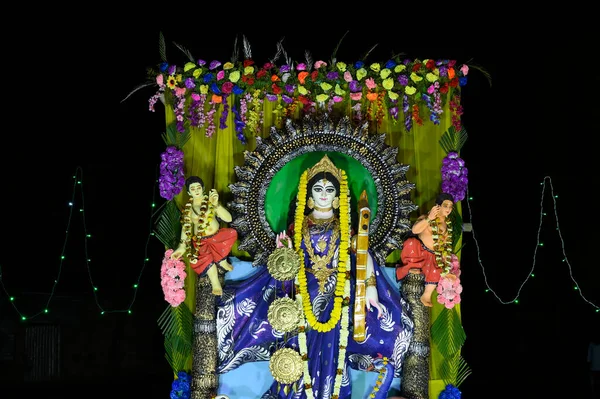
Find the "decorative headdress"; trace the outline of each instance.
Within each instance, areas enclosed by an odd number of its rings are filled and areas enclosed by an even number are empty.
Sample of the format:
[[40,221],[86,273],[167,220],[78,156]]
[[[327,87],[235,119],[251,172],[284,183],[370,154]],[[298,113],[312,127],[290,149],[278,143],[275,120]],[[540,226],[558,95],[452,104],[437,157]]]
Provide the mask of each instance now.
[[308,169],[307,173],[307,178],[309,181],[320,172],[327,172],[334,176],[340,183],[342,180],[342,173],[341,169],[336,168],[327,155],[324,155],[322,159],[312,167]]

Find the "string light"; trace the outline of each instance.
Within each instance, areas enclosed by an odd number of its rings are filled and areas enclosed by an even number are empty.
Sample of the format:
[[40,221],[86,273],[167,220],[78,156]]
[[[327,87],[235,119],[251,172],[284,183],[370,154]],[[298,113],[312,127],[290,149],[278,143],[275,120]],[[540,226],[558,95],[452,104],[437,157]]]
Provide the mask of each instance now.
[[[510,300],[504,300],[498,296],[488,283],[488,279],[481,258],[481,253],[477,239],[475,234],[475,230],[471,223],[471,229],[477,252],[477,259],[483,274],[486,287],[485,292],[491,292],[501,304],[519,303],[519,298],[521,291],[530,278],[535,276],[534,272],[536,261],[538,248],[543,246],[543,242],[540,242],[540,236],[543,218],[546,214],[543,210],[543,201],[546,188],[546,181],[549,184],[554,206],[554,215],[556,222],[556,230],[560,238],[563,257],[561,261],[567,264],[571,280],[574,284],[573,289],[579,293],[580,297],[594,308],[596,313],[600,313],[600,307],[586,298],[581,287],[574,277],[571,265],[566,254],[564,240],[559,227],[559,221],[556,201],[559,196],[554,194],[554,190],[550,176],[546,176],[541,184],[542,188],[540,206],[540,221],[537,233],[537,243],[535,247],[532,267],[524,281],[520,285],[514,298]],[[469,210],[469,215],[473,215],[470,206],[471,197],[468,197],[467,206]]]
[[[554,214],[556,222],[556,229],[560,238],[563,258],[561,261],[567,264],[571,280],[574,284],[573,289],[579,293],[580,297],[594,308],[596,313],[600,313],[600,307],[586,298],[579,284],[573,276],[572,267],[566,254],[564,241],[559,226],[558,214],[556,201],[559,196],[554,194],[551,178],[547,175],[541,184],[542,188],[541,198],[540,221],[537,233],[537,243],[534,250],[533,264],[527,276],[520,285],[514,298],[509,300],[502,300],[490,285],[481,258],[481,254],[474,227],[470,227],[477,251],[477,259],[482,271],[486,287],[485,292],[491,292],[501,304],[518,304],[521,291],[530,278],[536,277],[534,273],[538,248],[543,247],[544,243],[540,241],[540,236],[543,218],[546,214],[543,210],[543,200],[546,188],[546,181],[549,184],[554,205]],[[82,220],[84,231],[84,250],[85,262],[94,299],[101,315],[109,313],[123,313],[132,314],[132,308],[137,296],[139,285],[144,271],[150,259],[147,255],[150,241],[154,234],[151,230],[148,235],[145,246],[144,259],[136,281],[132,284],[133,290],[132,298],[127,308],[108,310],[102,307],[98,294],[99,288],[94,284],[90,264],[92,260],[88,253],[88,241],[93,236],[87,231],[85,219],[85,212],[82,175],[84,171],[78,166],[73,177],[75,181],[73,189],[72,200],[67,203],[70,209],[63,247],[63,251],[69,238],[69,230],[72,220],[72,216],[77,188],[81,189],[81,198],[82,206],[79,210]],[[0,285],[10,302],[22,321],[30,320],[40,315],[49,313],[49,307],[60,279],[63,263],[65,257],[64,252],[60,257],[58,272],[47,301],[40,311],[30,316],[23,315],[16,305],[14,296],[9,294],[4,284],[1,266],[0,267]],[[472,219],[473,213],[469,203],[474,200],[472,196],[468,196],[467,206]],[[153,199],[150,207],[153,211],[157,206]],[[155,189],[152,196],[156,196]]]
[[[40,315],[50,313],[50,304],[55,295],[56,288],[59,283],[63,267],[63,263],[66,257],[64,251],[69,238],[69,232],[73,217],[73,213],[76,201],[75,198],[78,189],[81,197],[81,206],[78,210],[80,214],[83,227],[84,253],[84,257],[90,283],[95,302],[100,314],[104,315],[108,313],[123,313],[132,314],[132,307],[135,302],[142,275],[148,262],[150,262],[148,255],[148,249],[151,237],[153,237],[152,226],[149,227],[150,232],[145,243],[144,258],[140,271],[136,280],[132,285],[134,289],[131,301],[125,309],[116,309],[110,310],[104,309],[100,302],[98,295],[99,289],[93,281],[90,264],[92,259],[88,252],[88,240],[92,239],[92,235],[87,231],[85,215],[85,200],[83,190],[83,171],[81,167],[77,167],[75,173],[72,177],[74,182],[71,200],[67,204],[69,208],[69,212],[66,230],[62,248],[63,252],[59,259],[58,271],[48,299],[41,310],[31,315],[25,315],[20,311],[15,302],[15,296],[9,294],[4,283],[1,265],[0,268],[0,285],[7,296],[10,302],[22,321],[30,320]],[[155,198],[152,199],[151,210],[151,215],[150,222],[151,224],[155,211]],[[153,182],[153,197],[156,195],[155,185]]]

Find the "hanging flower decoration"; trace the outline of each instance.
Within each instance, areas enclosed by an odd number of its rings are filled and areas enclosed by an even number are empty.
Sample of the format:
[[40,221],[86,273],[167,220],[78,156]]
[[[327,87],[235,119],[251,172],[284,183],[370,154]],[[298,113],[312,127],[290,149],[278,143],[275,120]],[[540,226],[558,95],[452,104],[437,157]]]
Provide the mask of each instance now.
[[451,309],[457,304],[460,303],[461,299],[460,295],[463,289],[460,283],[460,267],[458,258],[455,254],[451,254],[451,267],[449,273],[441,275],[437,288],[438,295],[436,300],[441,304],[443,304],[446,308]]
[[[309,114],[319,109],[331,111],[331,107],[338,104],[343,108],[349,105],[353,111],[354,118],[360,121],[373,110],[370,121],[380,123],[386,112],[393,122],[404,120],[403,127],[410,131],[413,122],[422,125],[425,115],[434,123],[439,123],[442,104],[451,99],[459,100],[461,87],[466,86],[469,66],[450,59],[408,59],[397,56],[382,62],[366,63],[362,61],[348,63],[340,61],[329,63],[319,60],[313,63],[295,63],[287,61],[280,66],[269,61],[261,66],[251,59],[234,62],[207,61],[188,62],[183,65],[163,63],[157,68],[149,69],[149,80],[159,88],[150,100],[151,111],[157,99],[164,97],[175,113],[178,131],[183,132],[186,125],[198,127],[198,113],[205,113],[205,120],[210,121],[210,111],[222,110],[219,128],[224,129],[230,119],[224,119],[230,110],[228,101],[237,108],[235,135],[244,143],[241,134],[253,136],[259,131],[250,120],[257,119],[256,111],[241,103],[248,101],[249,96],[260,102],[272,102],[276,119],[293,110],[300,109],[302,113]],[[210,110],[201,108],[187,98],[200,95],[209,97],[211,104]],[[215,129],[210,125],[206,127],[208,137],[212,136]],[[248,121],[243,127],[238,121]],[[398,99],[402,99],[402,109],[399,105]],[[191,106],[194,112],[184,109]]]
[[172,384],[172,388],[170,394],[171,399],[191,399],[191,378],[189,374],[184,371],[178,371],[177,375]]
[[186,296],[184,285],[184,282],[187,275],[185,269],[186,268],[184,262],[179,259],[171,259],[170,257],[174,250],[170,249],[165,252],[161,268],[161,284],[165,299],[171,306],[176,307],[180,305],[185,300]]
[[442,184],[441,186],[442,192],[447,193],[452,195],[455,202],[463,200],[466,192],[468,180],[467,176],[468,174],[468,170],[463,159],[459,157],[458,153],[454,151],[450,151],[442,161],[441,176],[442,174]]
[[451,194],[455,203],[464,199],[466,193],[468,180],[468,169],[466,168],[464,160],[459,157],[459,152],[467,139],[467,133],[463,126],[458,130],[454,125],[449,127],[447,131],[442,135],[439,142],[442,148],[446,153],[446,157],[442,160],[441,175],[441,189],[443,193]]
[[184,152],[175,146],[172,145],[167,147],[165,151],[161,155],[159,186],[160,196],[168,200],[172,200],[176,195],[180,193],[185,183],[184,166]]
[[438,399],[460,399],[462,394],[460,390],[455,386],[451,384],[448,384],[443,391],[439,393]]

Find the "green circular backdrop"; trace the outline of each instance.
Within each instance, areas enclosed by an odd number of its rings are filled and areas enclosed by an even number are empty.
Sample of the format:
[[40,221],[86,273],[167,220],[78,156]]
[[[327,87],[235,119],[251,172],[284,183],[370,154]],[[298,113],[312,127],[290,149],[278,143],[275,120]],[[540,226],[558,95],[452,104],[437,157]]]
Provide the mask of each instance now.
[[300,155],[289,162],[274,175],[267,189],[265,197],[265,205],[266,219],[273,231],[277,233],[286,230],[289,212],[293,207],[298,190],[298,185],[300,177],[304,171],[320,161],[323,156],[327,155],[337,168],[345,170],[348,178],[348,183],[351,199],[351,219],[353,227],[357,219],[356,208],[359,197],[363,190],[366,190],[368,200],[371,211],[371,221],[376,217],[377,209],[377,195],[376,188],[371,175],[365,167],[357,160],[343,153],[335,152],[316,151]]

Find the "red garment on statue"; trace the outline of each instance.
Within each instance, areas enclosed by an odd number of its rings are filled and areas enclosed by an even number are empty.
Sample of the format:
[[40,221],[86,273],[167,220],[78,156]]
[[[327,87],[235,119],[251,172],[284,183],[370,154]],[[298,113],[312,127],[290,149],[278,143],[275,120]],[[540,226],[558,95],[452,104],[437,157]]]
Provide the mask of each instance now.
[[232,228],[221,228],[218,232],[213,235],[201,237],[199,241],[193,240],[193,244],[197,252],[197,257],[198,259],[196,263],[190,263],[190,265],[199,276],[203,276],[208,271],[209,267],[227,257],[230,252],[233,245],[237,239],[237,231]]
[[441,269],[437,265],[434,253],[423,244],[422,241],[415,237],[411,237],[405,240],[401,254],[402,265],[396,265],[396,277],[399,282],[402,279],[408,274],[410,269],[415,268],[421,269],[422,272],[425,276],[425,283],[435,283],[439,282]]

